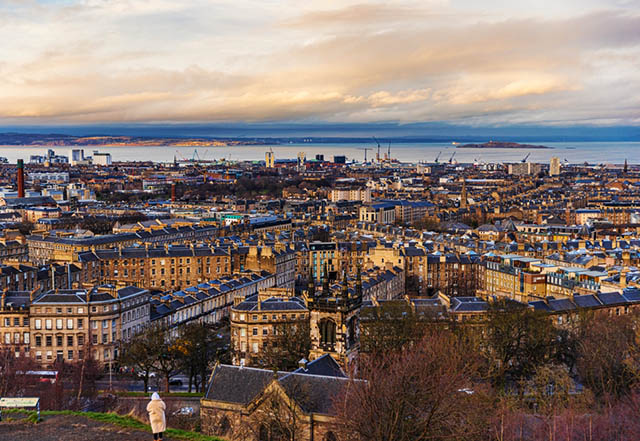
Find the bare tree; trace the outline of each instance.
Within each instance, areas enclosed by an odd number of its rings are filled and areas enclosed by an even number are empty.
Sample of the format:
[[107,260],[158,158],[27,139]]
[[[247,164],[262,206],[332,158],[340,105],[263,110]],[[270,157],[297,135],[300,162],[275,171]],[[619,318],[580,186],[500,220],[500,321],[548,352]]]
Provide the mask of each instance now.
[[375,357],[364,357],[358,366],[359,379],[352,378],[341,395],[335,400],[336,428],[341,440],[420,441],[425,440],[466,440],[479,439],[488,432],[488,421],[484,417],[489,414],[482,394],[474,388],[477,371],[477,357],[451,332],[435,328],[429,328],[424,339],[414,345]]

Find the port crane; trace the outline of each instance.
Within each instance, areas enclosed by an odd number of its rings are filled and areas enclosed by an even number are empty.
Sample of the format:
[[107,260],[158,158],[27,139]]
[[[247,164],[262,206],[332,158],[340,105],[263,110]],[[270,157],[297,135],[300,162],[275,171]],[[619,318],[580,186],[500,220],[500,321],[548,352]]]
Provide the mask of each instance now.
[[530,155],[530,153],[528,153],[521,161],[521,163],[526,163],[526,162]]
[[439,161],[439,157],[440,157],[442,152],[440,151],[436,157],[434,161],[436,163],[440,162]]
[[376,159],[378,163],[381,161],[380,154],[380,143],[375,136],[372,136],[372,139],[376,142],[377,146],[377,152]]
[[453,152],[453,153],[449,159],[448,162],[450,164],[452,164],[454,157],[456,153],[457,152]]
[[359,148],[359,150],[363,150],[364,152],[364,163],[367,163],[367,151],[372,150],[372,148],[365,147],[363,148]]

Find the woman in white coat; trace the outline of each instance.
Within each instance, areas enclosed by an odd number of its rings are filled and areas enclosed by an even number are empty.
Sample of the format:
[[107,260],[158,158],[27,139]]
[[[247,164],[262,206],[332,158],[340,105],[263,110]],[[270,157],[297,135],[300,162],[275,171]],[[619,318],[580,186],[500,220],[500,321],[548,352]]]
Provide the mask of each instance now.
[[146,409],[148,413],[153,434],[154,440],[162,441],[163,437],[163,433],[166,429],[166,420],[165,415],[166,405],[161,399],[157,392],[153,392],[151,400],[148,404]]

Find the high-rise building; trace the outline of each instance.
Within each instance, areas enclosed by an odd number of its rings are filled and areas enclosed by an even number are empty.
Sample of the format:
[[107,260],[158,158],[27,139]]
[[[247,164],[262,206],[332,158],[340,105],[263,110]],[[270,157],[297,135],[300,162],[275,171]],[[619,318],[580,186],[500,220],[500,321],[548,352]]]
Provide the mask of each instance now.
[[266,168],[273,168],[274,166],[275,159],[274,158],[274,154],[272,150],[270,150],[265,153],[265,164]]
[[552,157],[550,160],[550,164],[549,175],[552,176],[556,176],[560,174],[560,161],[558,157]]

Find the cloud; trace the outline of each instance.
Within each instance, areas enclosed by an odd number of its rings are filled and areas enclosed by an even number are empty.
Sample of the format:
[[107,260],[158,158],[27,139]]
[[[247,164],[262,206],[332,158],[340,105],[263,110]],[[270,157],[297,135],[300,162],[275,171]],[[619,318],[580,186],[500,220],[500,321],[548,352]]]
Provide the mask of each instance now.
[[0,40],[10,42],[0,64],[0,123],[195,121],[200,122],[305,120],[318,121],[441,121],[501,124],[536,122],[593,122],[603,124],[637,123],[640,118],[638,65],[640,57],[640,15],[626,9],[604,10],[571,16],[521,17],[498,14],[499,8],[479,11],[461,3],[429,2],[360,3],[347,1],[310,1],[296,8],[294,1],[237,1],[232,8],[222,0],[169,1],[91,0],[42,4],[32,0],[0,3]]

